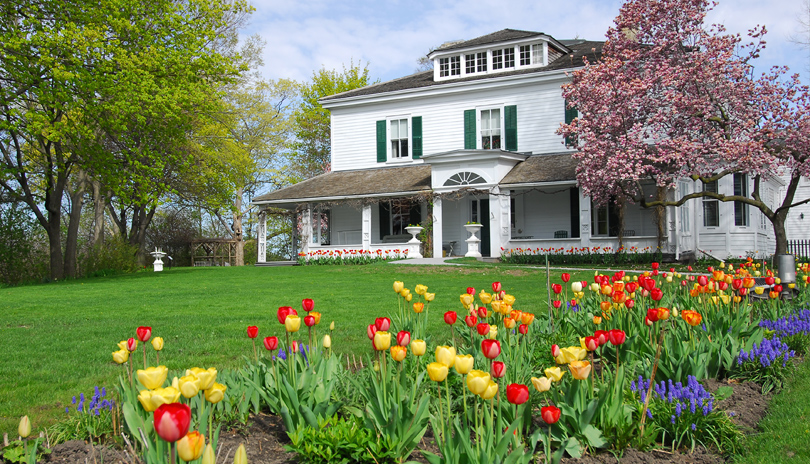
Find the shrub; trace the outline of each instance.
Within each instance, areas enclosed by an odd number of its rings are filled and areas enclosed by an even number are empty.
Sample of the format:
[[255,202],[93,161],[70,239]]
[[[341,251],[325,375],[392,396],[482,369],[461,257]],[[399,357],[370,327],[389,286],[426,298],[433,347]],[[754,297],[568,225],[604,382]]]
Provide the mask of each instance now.
[[379,443],[372,431],[364,427],[361,420],[351,416],[347,418],[341,418],[334,416],[324,420],[319,420],[319,430],[299,425],[293,432],[289,433],[291,444],[285,445],[285,449],[297,453],[300,462],[309,464],[332,463],[373,463],[396,462],[398,457],[390,450],[385,449],[383,445]]
[[[48,271],[47,238],[42,237],[37,223],[28,213],[21,203],[0,203],[0,284],[13,285],[31,281],[38,280],[47,275]],[[42,247],[36,247],[37,242],[46,244]]]
[[103,243],[91,249],[85,254],[81,256],[79,266],[81,275],[88,277],[95,277],[123,273],[136,272],[139,268],[136,255],[137,253],[137,246],[129,245],[124,239],[119,236],[114,236]]

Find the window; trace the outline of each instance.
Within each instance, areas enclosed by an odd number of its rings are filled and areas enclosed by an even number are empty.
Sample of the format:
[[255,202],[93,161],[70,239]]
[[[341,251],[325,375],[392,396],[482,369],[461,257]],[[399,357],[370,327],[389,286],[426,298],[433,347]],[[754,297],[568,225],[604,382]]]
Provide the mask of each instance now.
[[444,186],[463,186],[477,184],[482,184],[487,182],[479,175],[471,172],[464,171],[455,174],[449,178],[445,181]]
[[389,136],[391,151],[391,158],[403,158],[409,156],[408,137],[409,132],[408,127],[408,119],[398,119],[389,121]]
[[482,110],[480,114],[481,124],[480,123],[481,130],[480,134],[481,138],[481,149],[501,149],[501,114],[500,109],[489,109],[487,110]]
[[519,52],[520,66],[526,66],[531,64],[531,45],[523,45],[519,47]]
[[406,228],[409,224],[410,218],[410,211],[412,206],[410,201],[402,200],[393,200],[391,203],[391,210],[392,232],[393,235],[401,235],[407,233]]
[[410,224],[417,224],[421,222],[421,205],[413,201],[404,199],[399,199],[388,202],[383,202],[379,204],[380,236],[380,240],[390,235],[403,235],[407,234],[406,228]]
[[532,47],[532,64],[543,64],[543,48],[542,44],[533,44]]
[[511,196],[510,201],[510,226],[513,231],[517,228],[516,223],[517,216],[516,205],[516,198],[513,196]]
[[439,67],[440,77],[444,77],[451,76],[460,75],[460,56],[454,56],[447,58],[440,58],[439,63]]
[[311,239],[312,243],[320,245],[330,245],[330,230],[329,226],[330,222],[330,210],[327,209],[321,210],[319,206],[312,210],[312,232]]
[[[711,198],[703,198],[703,223],[704,227],[719,227],[719,201]],[[703,184],[703,191],[706,192],[718,193],[718,185],[717,181],[706,183]]]
[[479,216],[479,200],[475,199],[471,199],[471,211],[470,222],[473,223],[481,223]]
[[592,235],[597,236],[607,236],[614,237],[618,236],[620,222],[616,204],[612,197],[605,205],[599,206],[591,201],[592,221]]
[[[690,233],[690,209],[689,201],[679,207],[680,217],[680,229],[682,233]],[[685,182],[679,182],[679,193],[681,198],[689,194],[689,183]]]
[[487,72],[487,52],[481,52],[476,54],[476,72]]
[[[739,201],[735,201],[734,204],[735,222],[735,226],[749,226],[749,204]],[[734,195],[739,196],[748,197],[748,184],[747,175],[740,173],[735,173],[733,177],[734,189]]]
[[492,70],[503,69],[503,50],[492,50]]
[[465,73],[468,74],[472,74],[476,72],[475,69],[475,54],[469,54],[465,55]]
[[504,67],[507,68],[513,68],[515,65],[515,53],[514,48],[506,48],[508,49],[504,49]]
[[449,72],[449,67],[450,69],[449,62],[449,58],[440,58],[439,63],[439,73],[440,77],[446,77],[450,75]]

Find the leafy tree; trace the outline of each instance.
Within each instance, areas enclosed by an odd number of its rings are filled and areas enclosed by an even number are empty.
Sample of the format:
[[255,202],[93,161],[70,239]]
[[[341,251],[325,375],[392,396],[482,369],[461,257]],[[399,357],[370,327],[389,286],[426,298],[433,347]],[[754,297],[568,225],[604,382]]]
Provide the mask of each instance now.
[[[582,115],[559,130],[568,139],[579,143],[577,178],[586,193],[599,203],[612,197],[629,199],[646,207],[679,206],[693,198],[712,198],[724,202],[741,202],[755,207],[772,222],[776,239],[776,253],[786,253],[785,219],[790,208],[810,201],[806,198],[794,198],[799,179],[810,174],[810,131],[810,95],[797,76],[784,80],[786,69],[777,69],[765,76],[754,78],[751,61],[758,56],[763,47],[764,28],[755,28],[750,33],[753,42],[743,45],[740,36],[727,34],[722,26],[704,27],[704,19],[709,7],[706,0],[630,0],[623,5],[613,27],[609,29],[601,58],[574,73],[572,83],[563,86],[563,97]],[[662,192],[684,177],[709,183],[740,172],[754,177],[754,186],[750,196],[732,195],[703,190],[675,199],[658,195],[652,199],[644,195],[642,183],[652,181]],[[763,178],[786,175],[788,182],[783,201],[774,208],[762,199],[760,189]]]

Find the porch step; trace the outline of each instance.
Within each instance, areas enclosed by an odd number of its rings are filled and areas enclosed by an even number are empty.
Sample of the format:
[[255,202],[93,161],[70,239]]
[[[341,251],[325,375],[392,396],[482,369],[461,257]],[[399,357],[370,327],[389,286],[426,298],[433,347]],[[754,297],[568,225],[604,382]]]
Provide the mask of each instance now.
[[268,261],[270,262],[259,263],[255,263],[255,267],[269,267],[290,266],[296,266],[300,264],[296,261]]

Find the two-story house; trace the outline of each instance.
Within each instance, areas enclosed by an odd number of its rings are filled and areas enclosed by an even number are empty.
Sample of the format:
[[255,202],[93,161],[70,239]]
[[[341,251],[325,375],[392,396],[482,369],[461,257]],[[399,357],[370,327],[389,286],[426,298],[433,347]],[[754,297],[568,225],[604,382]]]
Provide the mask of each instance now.
[[[583,66],[583,56],[593,62],[600,57],[602,42],[556,39],[544,33],[506,29],[485,36],[439,48],[428,55],[435,65],[432,70],[327,97],[320,102],[331,112],[332,153],[331,172],[253,199],[255,205],[296,210],[301,216],[300,251],[358,249],[375,251],[399,248],[412,237],[403,230],[410,224],[428,224],[433,257],[449,252],[462,256],[467,250],[465,223],[482,223],[480,248],[483,256],[496,256],[511,248],[547,248],[618,247],[617,233],[623,232],[625,247],[656,248],[658,241],[654,212],[628,203],[621,216],[614,205],[598,207],[582,194],[576,182],[574,152],[556,132],[561,123],[577,117],[575,110],[567,109],[561,94],[561,85],[570,80],[569,72]],[[666,253],[706,249],[723,257],[774,247],[768,222],[764,228],[758,214],[732,204],[692,200],[678,210],[666,207]],[[729,184],[705,186],[726,191],[748,191],[748,180],[743,176]],[[264,215],[260,213],[259,262],[265,260]],[[670,195],[683,195],[703,185],[685,181]]]

